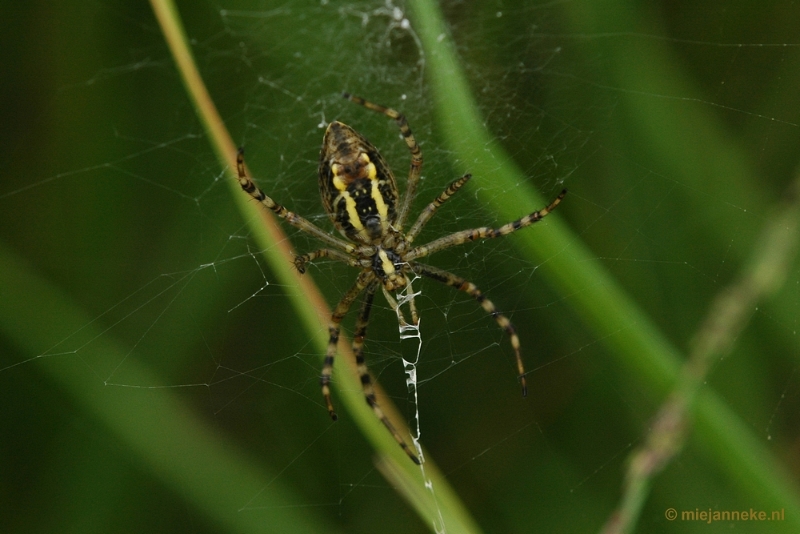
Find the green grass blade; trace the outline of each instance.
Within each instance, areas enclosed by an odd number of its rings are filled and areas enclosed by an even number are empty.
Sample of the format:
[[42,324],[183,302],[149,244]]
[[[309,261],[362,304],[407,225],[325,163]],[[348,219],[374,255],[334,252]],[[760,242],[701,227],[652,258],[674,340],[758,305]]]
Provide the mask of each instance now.
[[[293,507],[299,498],[274,479],[275,475],[241,451],[238,447],[194,413],[171,388],[149,390],[145,396],[135,389],[106,387],[102,383],[87,381],[87,368],[77,360],[70,360],[62,366],[56,362],[58,356],[36,357],[37,367],[44,376],[66,392],[83,411],[100,422],[131,452],[133,458],[167,486],[190,502],[225,531],[245,533],[264,532],[264,515],[240,510],[256,496],[272,510],[269,514],[270,528],[276,532],[309,533],[322,532],[324,524],[311,512]],[[42,336],[42,324],[56,325],[67,332],[79,332],[93,341],[95,348],[110,361],[123,361],[127,350],[102,331],[103,327],[59,289],[38,275],[9,249],[0,243],[0,285],[3,289],[3,304],[0,308],[0,332],[23,352],[32,355],[47,355],[46,336]],[[128,361],[126,365],[136,383],[160,383],[149,370],[136,361]]]
[[[293,253],[286,238],[271,213],[255,202],[242,192],[235,177],[235,147],[219,116],[196,68],[176,9],[173,2],[152,0],[153,5],[184,81],[188,93],[194,104],[222,166],[227,168],[232,195],[247,221],[269,264],[287,292],[312,344],[321,356],[325,353],[328,340],[327,324],[331,312],[309,275],[300,275],[292,266]],[[449,532],[479,532],[478,527],[450,485],[440,473],[429,456],[425,466],[425,472],[436,492],[435,496],[427,487],[419,469],[411,463],[365,402],[348,341],[341,335],[339,342],[339,356],[336,360],[334,388],[337,395],[335,401],[343,404],[362,432],[380,455],[382,463],[389,462],[394,466],[393,472],[403,472],[403,493],[426,524],[434,530],[443,522]],[[389,400],[377,387],[380,405],[401,432],[407,434],[404,424]]]
[[[513,240],[519,252],[531,261],[547,258],[539,272],[564,294],[569,296],[576,312],[623,366],[633,371],[655,400],[663,396],[676,379],[679,367],[680,353],[605,270],[580,240],[559,218],[557,212],[542,223],[536,231],[523,232]],[[473,175],[489,177],[498,189],[515,193],[501,197],[476,189],[478,199],[502,219],[512,220],[546,203],[527,183],[524,176],[499,144],[486,129],[454,50],[441,14],[436,4],[428,0],[415,0],[409,4],[413,7],[415,28],[425,49],[427,72],[436,105],[438,125],[455,159],[466,163]],[[712,391],[706,390],[698,401],[694,414],[698,430],[695,439],[723,473],[756,501],[768,507],[787,509],[787,528],[800,528],[800,503],[795,485],[784,475],[768,451],[756,440],[748,429]]]

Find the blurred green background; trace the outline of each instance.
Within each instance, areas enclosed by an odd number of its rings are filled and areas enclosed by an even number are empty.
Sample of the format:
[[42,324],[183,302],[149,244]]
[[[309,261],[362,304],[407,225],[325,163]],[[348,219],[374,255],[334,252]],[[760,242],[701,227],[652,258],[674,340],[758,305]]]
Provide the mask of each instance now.
[[[2,111],[0,342],[0,532],[425,532],[430,530],[374,468],[369,446],[345,413],[333,426],[317,391],[321,356],[310,348],[285,295],[241,219],[174,67],[148,3],[113,1],[78,5],[4,4]],[[569,197],[553,215],[567,224],[674,347],[684,353],[712,298],[733,281],[765,220],[797,170],[800,142],[800,7],[789,2],[590,2],[550,3],[498,2],[441,5],[486,125],[545,199],[568,187]],[[587,326],[571,294],[562,294],[540,277],[550,258],[522,258],[511,237],[443,252],[429,262],[471,279],[515,322],[522,341],[532,395],[520,400],[508,341],[469,298],[423,281],[420,407],[424,444],[485,532],[578,532],[598,530],[618,502],[627,455],[639,444],[664,394],[613,354],[610,339],[642,326],[625,320],[610,337]],[[417,210],[454,178],[470,170],[470,161],[455,160],[437,132],[425,57],[414,34],[402,26],[403,4],[329,2],[184,3],[179,6],[203,76],[235,141],[247,147],[248,161],[261,186],[276,199],[327,228],[314,175],[324,124],[336,118],[356,127],[382,149],[402,184],[409,155],[392,124],[339,98],[344,89],[405,111],[427,158]],[[757,308],[731,355],[716,365],[707,385],[743,423],[755,441],[793,479],[800,468],[798,343],[799,277],[796,265],[782,293]],[[771,508],[772,503],[730,479],[734,467],[698,439],[656,480],[638,526],[640,532],[788,531],[800,518],[772,525],[670,523],[663,510]],[[371,370],[409,420],[414,416],[399,356],[413,357],[413,347],[398,341],[396,319],[379,295],[366,348]],[[475,199],[478,188],[501,200],[515,190],[493,187],[491,176],[475,176],[468,192],[453,200],[419,237],[421,242],[460,228],[504,222]],[[333,304],[355,277],[346,267],[322,262],[309,272]],[[289,230],[298,250],[311,250],[315,243]],[[546,221],[528,232],[548,232]]]

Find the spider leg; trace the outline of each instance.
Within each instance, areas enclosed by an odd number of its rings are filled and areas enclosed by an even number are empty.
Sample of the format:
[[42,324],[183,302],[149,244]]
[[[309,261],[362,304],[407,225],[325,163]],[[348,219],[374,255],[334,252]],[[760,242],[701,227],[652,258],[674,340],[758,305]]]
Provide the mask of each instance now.
[[300,230],[312,235],[328,245],[347,253],[364,252],[370,251],[373,247],[359,247],[337,238],[321,229],[306,219],[288,210],[264,193],[246,174],[244,160],[244,149],[240,148],[237,155],[237,162],[238,180],[243,191],[272,211],[279,217]]
[[320,383],[324,400],[331,418],[335,421],[338,417],[334,410],[331,397],[330,386],[334,360],[337,352],[337,347],[340,331],[340,323],[349,310],[353,302],[364,289],[374,281],[375,276],[372,271],[365,270],[360,273],[354,284],[344,295],[339,301],[332,314],[329,326],[329,340],[325,358],[320,379]]
[[424,226],[433,216],[437,210],[467,182],[471,178],[471,174],[467,174],[453,182],[432,202],[426,206],[406,235],[406,241],[409,245],[422,230]]
[[504,236],[531,225],[541,220],[557,207],[568,191],[564,189],[549,205],[528,215],[497,228],[484,227],[460,231],[435,240],[427,244],[414,248],[403,257],[409,261],[423,257],[442,250],[471,241]]
[[405,224],[411,205],[416,195],[417,188],[421,175],[421,170],[423,159],[420,147],[417,143],[404,115],[393,109],[378,105],[356,96],[347,93],[343,93],[343,97],[366,108],[383,114],[390,118],[395,120],[408,147],[411,153],[411,161],[408,178],[408,184],[399,209],[396,221],[392,221],[399,230]]
[[347,254],[335,249],[328,249],[324,248],[305,254],[295,256],[293,262],[298,271],[303,275],[306,271],[306,265],[319,258],[327,257],[347,264],[353,267],[362,268],[369,267],[369,263],[363,264],[355,257]]
[[391,295],[389,291],[383,288],[383,292],[386,299],[392,309],[396,314],[401,328],[401,340],[404,330],[413,327],[417,327],[419,324],[419,320],[414,297],[413,291],[411,287],[411,281],[408,279],[406,287],[407,301],[409,305],[412,321],[411,325],[409,325],[396,299]]
[[365,337],[372,305],[378,282],[374,281],[367,287],[365,295],[356,323],[352,346],[359,376],[362,386],[366,401],[376,416],[390,432],[398,444],[415,463],[419,465],[420,461],[380,408],[377,402],[371,377],[365,362],[363,351]]
[[527,396],[527,387],[524,366],[521,355],[519,338],[514,327],[508,318],[496,309],[493,303],[472,283],[463,278],[444,270],[427,265],[416,263],[411,263],[411,268],[416,274],[427,277],[467,293],[478,301],[484,310],[494,318],[501,329],[508,335],[515,354],[518,372],[518,378],[521,384],[523,396]]

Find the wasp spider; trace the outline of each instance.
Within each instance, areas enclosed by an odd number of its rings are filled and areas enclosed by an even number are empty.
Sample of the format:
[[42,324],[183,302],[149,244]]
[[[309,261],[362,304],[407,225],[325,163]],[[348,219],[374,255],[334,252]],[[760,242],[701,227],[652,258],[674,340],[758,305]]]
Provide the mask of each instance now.
[[419,322],[408,275],[413,274],[432,279],[466,293],[474,298],[508,336],[515,354],[519,381],[525,396],[527,391],[519,339],[512,324],[474,284],[461,277],[416,261],[435,252],[471,241],[504,236],[541,220],[560,203],[566,194],[565,189],[546,207],[497,228],[483,227],[461,231],[436,239],[425,245],[414,245],[414,240],[439,208],[472,177],[468,174],[454,181],[424,209],[407,231],[402,231],[407,221],[420,179],[423,160],[421,152],[404,116],[395,110],[377,105],[355,96],[344,94],[344,98],[395,120],[411,154],[411,162],[405,194],[400,196],[394,175],[377,149],[354,129],[338,121],[330,123],[324,135],[318,172],[322,203],[334,226],[346,239],[338,238],[277,203],[256,186],[246,174],[242,148],[237,159],[239,182],[245,192],[292,226],[317,238],[324,244],[324,248],[295,257],[294,264],[300,273],[304,273],[309,263],[322,257],[345,263],[360,270],[355,282],[336,305],[329,324],[329,340],[320,380],[324,401],[332,420],[338,419],[331,400],[330,386],[333,364],[340,332],[340,323],[358,296],[364,294],[356,322],[352,345],[366,401],[400,446],[416,464],[420,461],[378,406],[369,372],[365,363],[363,349],[370,312],[377,289],[381,289],[389,304],[397,314],[402,327],[408,326],[393,293],[406,290],[412,326]]

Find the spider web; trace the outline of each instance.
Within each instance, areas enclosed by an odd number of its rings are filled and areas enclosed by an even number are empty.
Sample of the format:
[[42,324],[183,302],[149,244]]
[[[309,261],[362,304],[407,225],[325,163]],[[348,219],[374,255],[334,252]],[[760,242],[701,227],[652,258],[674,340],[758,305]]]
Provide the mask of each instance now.
[[[0,197],[4,255],[22,258],[27,272],[55,287],[82,314],[51,316],[52,300],[34,291],[22,302],[7,300],[0,364],[5,458],[20,459],[5,466],[0,531],[53,531],[53,525],[82,527],[101,514],[105,531],[246,530],[251,523],[269,529],[296,512],[331,530],[401,532],[429,531],[375,468],[370,446],[345,412],[331,424],[318,391],[321,361],[276,277],[238,211],[147,5],[119,1],[33,16],[22,7],[11,13],[6,62],[15,80],[5,90],[4,177]],[[447,24],[486,127],[527,178],[520,185],[549,200],[566,186],[571,192],[551,217],[571,227],[576,238],[548,256],[529,257],[514,236],[456,247],[424,260],[473,281],[517,327],[528,372],[530,398],[520,399],[510,341],[472,298],[426,279],[413,281],[421,323],[418,338],[402,340],[392,308],[377,294],[364,350],[371,371],[484,531],[514,532],[598,529],[616,504],[627,455],[642,439],[662,394],[635,369],[616,358],[614,341],[643,326],[627,317],[605,332],[594,328],[579,300],[586,286],[556,287],[547,276],[548,263],[583,244],[670,343],[684,353],[711,301],[740,270],[766,217],[796,170],[800,109],[796,103],[799,11],[795,4],[666,3],[630,11],[613,3],[586,6],[573,2],[443,3]],[[326,229],[331,227],[320,203],[315,174],[323,128],[334,118],[355,127],[382,151],[403,189],[410,155],[393,122],[340,98],[345,90],[404,112],[426,157],[413,217],[450,182],[474,167],[448,148],[433,100],[426,57],[409,7],[399,2],[246,3],[225,1],[181,8],[203,77],[233,137],[244,147],[256,182],[274,199]],[[797,472],[799,277],[795,267],[782,293],[756,310],[730,358],[718,362],[707,385],[784,467]],[[168,482],[164,466],[125,437],[136,407],[157,406],[164,395],[184,402],[203,423],[264,472],[255,490],[212,488],[208,509],[192,496],[200,481]],[[664,518],[664,509],[735,509],[761,506],[752,495],[729,486],[726,472],[692,444],[657,481],[641,520],[656,532],[676,528]],[[444,206],[416,241],[422,243],[456,230],[506,223],[487,203],[516,196],[518,191],[476,174],[466,188]],[[308,271],[332,306],[354,281],[352,268],[320,260]],[[314,251],[320,244],[287,227],[296,251]],[[187,453],[188,462],[201,481],[213,462]],[[523,232],[552,232],[550,219]],[[351,335],[357,305],[342,326]],[[91,406],[107,406],[109,420],[97,415]],[[32,326],[31,346],[18,340]],[[236,478],[230,488],[250,487]]]

